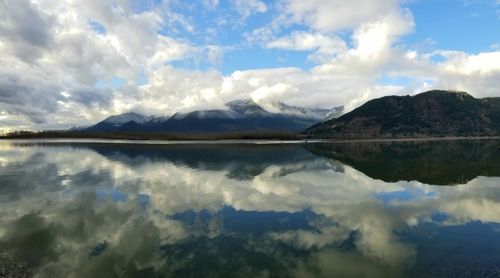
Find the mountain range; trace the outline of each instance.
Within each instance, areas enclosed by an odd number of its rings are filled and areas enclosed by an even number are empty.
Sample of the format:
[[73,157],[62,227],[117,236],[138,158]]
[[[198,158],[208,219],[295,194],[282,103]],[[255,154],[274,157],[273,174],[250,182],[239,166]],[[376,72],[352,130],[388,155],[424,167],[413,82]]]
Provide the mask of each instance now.
[[237,100],[226,103],[226,109],[212,110],[199,110],[186,113],[176,113],[170,117],[158,116],[146,116],[131,112],[119,115],[111,116],[100,122],[82,130],[90,133],[126,132],[135,132],[173,134],[219,134],[262,131],[301,133],[307,138],[395,138],[465,136],[500,136],[500,98],[475,98],[467,93],[459,91],[434,90],[410,96],[388,96],[371,100],[350,112],[343,114],[344,110],[343,106],[330,109],[317,109],[292,106],[279,102],[269,103],[264,107],[251,100]]
[[371,100],[356,109],[337,118],[328,120],[313,126],[304,131],[304,134],[314,138],[392,138],[415,137],[458,136],[485,136],[500,135],[500,98],[489,98],[477,99],[465,92],[453,91],[434,90],[411,96],[388,96]]
[[342,106],[329,109],[308,108],[291,106],[281,102],[271,103],[271,112],[251,100],[235,100],[225,104],[227,109],[213,110],[200,110],[187,113],[176,113],[170,117],[156,116],[146,116],[132,112],[111,116],[96,124],[84,130],[90,132],[145,132],[168,133],[191,134],[224,133],[248,131],[279,131],[296,132],[301,131],[317,123],[340,116],[344,110]]

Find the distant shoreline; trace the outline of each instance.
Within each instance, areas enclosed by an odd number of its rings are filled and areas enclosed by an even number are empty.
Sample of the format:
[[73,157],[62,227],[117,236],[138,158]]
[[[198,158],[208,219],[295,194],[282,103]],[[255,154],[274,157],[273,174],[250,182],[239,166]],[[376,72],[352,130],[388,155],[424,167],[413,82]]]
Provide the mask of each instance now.
[[10,138],[0,137],[0,142],[8,142],[10,141],[18,143],[67,143],[84,144],[88,143],[109,144],[128,144],[161,145],[171,145],[182,144],[187,145],[208,144],[257,144],[268,145],[291,144],[336,144],[359,143],[379,143],[402,142],[420,142],[443,141],[459,141],[482,140],[500,140],[500,136],[494,136],[454,137],[450,136],[448,137],[426,137],[404,138],[387,138],[353,139],[305,139],[289,140],[267,139],[227,139],[205,140],[169,140],[147,139],[118,139],[96,138]]

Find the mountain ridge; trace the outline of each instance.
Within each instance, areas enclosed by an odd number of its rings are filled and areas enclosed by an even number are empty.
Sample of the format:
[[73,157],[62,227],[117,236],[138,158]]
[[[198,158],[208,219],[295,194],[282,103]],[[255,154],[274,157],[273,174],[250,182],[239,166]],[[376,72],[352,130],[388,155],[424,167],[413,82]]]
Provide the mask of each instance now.
[[238,99],[225,104],[228,109],[210,110],[198,110],[185,113],[177,112],[170,117],[146,116],[132,112],[111,116],[100,122],[85,129],[85,131],[92,132],[150,132],[173,133],[216,133],[250,131],[283,131],[296,132],[301,131],[315,123],[328,119],[333,116],[338,116],[343,111],[343,107],[337,107],[330,109],[319,109],[290,106],[284,103],[278,102],[278,112],[270,112],[252,100],[248,99]]
[[371,100],[350,112],[335,119],[325,121],[314,125],[304,131],[309,137],[328,138],[390,138],[413,137],[452,136],[491,136],[500,134],[500,98],[477,99],[465,92],[457,91],[433,90],[410,96],[387,96]]

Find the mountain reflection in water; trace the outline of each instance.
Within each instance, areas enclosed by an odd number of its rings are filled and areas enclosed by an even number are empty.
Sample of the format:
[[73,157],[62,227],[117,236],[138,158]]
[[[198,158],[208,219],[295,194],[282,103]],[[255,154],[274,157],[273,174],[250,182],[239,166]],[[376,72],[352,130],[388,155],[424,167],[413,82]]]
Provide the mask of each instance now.
[[498,141],[477,140],[470,141],[334,144],[259,145],[153,145],[86,143],[32,143],[0,142],[0,266],[7,275],[39,275],[43,277],[162,277],[166,276],[183,277],[385,277],[416,276],[473,277],[498,275],[500,268],[500,154]]

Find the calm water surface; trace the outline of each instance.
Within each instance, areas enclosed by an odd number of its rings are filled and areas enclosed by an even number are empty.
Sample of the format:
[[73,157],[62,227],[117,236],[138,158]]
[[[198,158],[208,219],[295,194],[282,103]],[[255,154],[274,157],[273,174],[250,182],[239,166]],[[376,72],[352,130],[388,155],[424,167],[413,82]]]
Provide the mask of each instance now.
[[0,276],[79,277],[500,277],[500,141],[477,140],[472,141],[335,144],[241,145],[162,145],[30,142],[0,141]]

